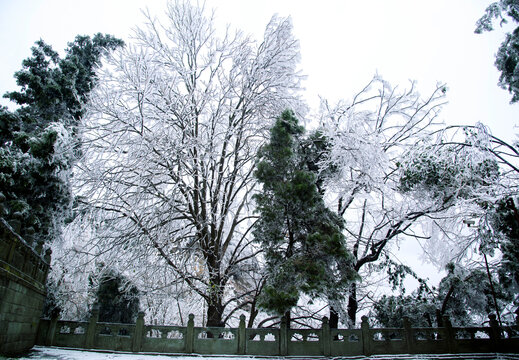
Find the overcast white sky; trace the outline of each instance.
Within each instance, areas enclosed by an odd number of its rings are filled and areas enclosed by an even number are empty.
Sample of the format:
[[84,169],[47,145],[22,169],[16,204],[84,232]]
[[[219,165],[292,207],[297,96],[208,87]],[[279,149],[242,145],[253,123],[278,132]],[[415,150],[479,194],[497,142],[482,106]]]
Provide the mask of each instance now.
[[[228,23],[261,39],[265,26],[273,14],[292,17],[295,36],[300,40],[302,57],[301,70],[309,77],[305,83],[307,98],[310,104],[317,104],[318,94],[330,99],[349,98],[366,84],[376,72],[395,85],[407,86],[409,79],[418,80],[418,88],[423,95],[429,95],[437,81],[445,82],[449,88],[448,95],[449,104],[444,108],[441,117],[448,124],[473,124],[479,121],[489,126],[493,134],[509,141],[514,140],[519,112],[519,104],[509,105],[510,94],[496,86],[499,75],[493,64],[496,51],[504,36],[504,29],[480,35],[474,34],[475,23],[492,0],[442,0],[428,1],[406,0],[374,0],[368,1],[336,0],[206,0],[207,8],[216,8],[216,18],[222,25]],[[152,13],[161,13],[165,8],[166,0],[141,1],[135,0],[40,0],[0,0],[0,94],[16,89],[13,73],[20,69],[22,60],[30,55],[30,48],[40,37],[61,52],[77,34],[109,33],[127,41],[133,27],[143,22],[140,8],[148,6]],[[403,252],[398,256],[418,262],[415,255]],[[420,268],[427,273],[431,273],[431,268]],[[3,98],[0,103],[6,105],[7,101]]]
[[[292,15],[295,36],[300,39],[302,56],[301,70],[309,77],[305,84],[309,104],[316,104],[318,93],[330,99],[349,98],[364,86],[376,71],[394,85],[406,86],[409,79],[417,80],[420,93],[427,95],[438,80],[447,83],[449,104],[444,109],[442,117],[446,123],[471,124],[479,121],[489,126],[495,135],[511,140],[515,137],[515,127],[519,113],[519,105],[510,105],[508,92],[497,87],[498,73],[493,64],[496,51],[504,36],[503,29],[481,35],[474,34],[474,24],[492,0],[437,0],[433,1],[393,0],[354,1],[346,0],[267,0],[255,1],[233,0],[207,0],[206,7],[215,8],[218,21],[230,24],[260,38],[267,22],[274,13],[284,16]],[[148,6],[153,13],[161,13],[165,7],[166,0],[97,0],[81,1],[59,0],[0,0],[0,93],[17,88],[12,74],[21,67],[21,61],[30,55],[30,48],[39,37],[61,52],[77,34],[109,33],[127,40],[133,27],[142,22],[141,8]],[[2,99],[0,104],[7,105],[6,99]]]

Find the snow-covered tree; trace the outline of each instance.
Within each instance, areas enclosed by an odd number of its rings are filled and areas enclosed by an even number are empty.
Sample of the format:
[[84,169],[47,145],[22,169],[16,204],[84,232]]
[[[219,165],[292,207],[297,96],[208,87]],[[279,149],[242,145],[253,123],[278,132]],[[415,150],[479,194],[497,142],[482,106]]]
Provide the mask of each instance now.
[[383,327],[403,327],[403,318],[406,316],[414,327],[434,327],[435,323],[436,304],[430,298],[422,296],[417,296],[416,294],[408,295],[398,294],[400,295],[384,295],[374,302],[372,309],[372,315],[378,324]]
[[494,227],[496,235],[500,237],[500,248],[502,255],[502,260],[499,265],[499,270],[500,282],[507,288],[508,288],[517,295],[519,292],[519,211],[514,198],[509,198],[501,200],[497,205],[492,218],[492,224]]
[[510,301],[510,296],[497,282],[495,278],[489,278],[485,270],[481,268],[470,270],[464,269],[453,264],[448,264],[447,267],[448,274],[441,280],[438,290],[438,303],[441,315],[448,315],[456,323],[460,325],[466,325],[476,323],[482,323],[488,319],[488,314],[495,312],[494,296],[496,296],[495,300],[501,304]]
[[[496,312],[500,322],[502,310],[509,310],[517,290],[513,274],[518,262],[515,252],[515,229],[517,222],[513,198],[517,196],[517,158],[518,154],[516,145],[511,145],[492,135],[489,129],[480,124],[473,126],[449,126],[438,133],[434,141],[423,142],[418,147],[425,146],[417,156],[411,156],[401,179],[401,189],[407,192],[411,187],[419,197],[423,192],[437,201],[456,204],[434,221],[435,228],[442,231],[442,236],[431,237],[426,244],[426,250],[436,249],[432,255],[442,263],[455,260],[457,265],[449,264],[447,268],[452,279],[467,278],[456,283],[456,294],[462,294],[468,300],[464,300],[465,314],[455,310],[462,305],[453,305],[450,314],[460,323],[483,316],[485,311]],[[481,286],[486,286],[485,291],[488,299],[480,301],[484,306],[470,299],[476,294],[483,293]],[[445,291],[446,295],[439,305],[442,315],[446,310],[450,292]],[[501,274],[498,279],[496,273]]]
[[467,269],[451,263],[446,266],[447,274],[440,282],[438,287],[428,287],[425,282],[421,282],[419,287],[409,295],[400,294],[396,295],[385,295],[374,302],[372,314],[381,325],[387,327],[401,327],[403,323],[403,317],[407,316],[414,326],[432,327],[436,324],[440,326],[443,316],[448,316],[454,325],[463,326],[476,324],[480,325],[488,320],[488,314],[495,312],[495,306],[493,292],[495,292],[497,301],[502,305],[510,302],[510,294],[502,287],[497,285],[497,278],[491,278],[494,284],[491,284],[487,272],[482,268]]
[[[510,321],[510,316],[514,318],[513,314],[516,310],[519,304],[519,214],[516,203],[517,195],[506,196],[490,204],[483,215],[478,221],[476,238],[479,244],[479,248],[489,276],[491,272],[498,275],[498,280],[493,282],[492,294],[494,297],[494,311],[497,312],[500,322],[503,314],[505,319]],[[499,295],[497,288],[503,289],[499,292],[505,292],[510,296],[508,303],[498,304],[497,296]]]
[[[328,155],[319,161],[323,174],[323,182],[329,202],[338,214],[346,220],[345,232],[348,244],[355,258],[355,268],[366,281],[383,255],[390,256],[392,247],[405,238],[425,239],[431,236],[430,230],[418,225],[429,224],[443,225],[440,220],[449,219],[456,223],[456,228],[450,229],[458,235],[463,232],[463,215],[479,206],[478,202],[492,197],[491,189],[498,176],[498,167],[489,154],[474,147],[466,147],[462,154],[447,147],[436,147],[443,139],[437,134],[442,128],[437,119],[440,109],[444,102],[446,86],[439,84],[428,97],[422,98],[415,89],[414,82],[409,89],[394,88],[376,76],[368,85],[349,102],[340,102],[333,107],[323,100],[319,127],[330,143]],[[358,284],[354,283],[350,289],[346,316],[354,323],[358,307]]]
[[21,89],[6,93],[5,97],[16,103],[19,107],[13,112],[4,107],[0,107],[0,197],[3,203],[1,215],[11,222],[23,223],[19,233],[37,248],[41,249],[44,243],[49,244],[59,236],[64,219],[68,214],[72,202],[70,181],[72,174],[71,170],[77,155],[77,140],[75,128],[84,114],[84,107],[90,91],[96,81],[95,71],[100,64],[100,55],[122,45],[122,41],[109,35],[96,34],[92,39],[88,36],[77,36],[74,41],[69,43],[63,58],[42,40],[37,41],[32,50],[32,56],[22,62],[23,68],[14,75]]
[[[94,213],[77,214],[74,220],[67,226],[62,240],[54,243],[52,261],[52,270],[49,275],[55,305],[61,310],[61,319],[88,319],[92,306],[96,301],[96,292],[103,274],[100,270],[109,266],[126,279],[125,283],[130,283],[139,289],[140,310],[144,310],[146,323],[177,324],[185,325],[189,313],[199,314],[204,305],[176,274],[151,250],[136,256],[131,252],[125,251],[116,243],[109,245],[96,240],[97,228],[102,220],[103,216],[96,213],[101,218],[93,218]],[[202,321],[202,316],[197,317],[197,321]]]
[[251,270],[255,268],[257,250],[251,244],[250,230],[255,220],[250,204],[255,182],[253,175],[255,154],[267,135],[273,119],[286,108],[304,109],[297,95],[301,78],[296,67],[299,57],[299,44],[292,36],[290,19],[273,17],[266,28],[263,41],[257,43],[240,32],[218,31],[214,28],[212,15],[207,16],[205,10],[185,2],[169,3],[166,14],[168,23],[162,23],[148,13],[146,25],[137,29],[132,43],[107,58],[105,67],[98,73],[99,84],[92,93],[87,119],[81,129],[84,157],[77,170],[79,191],[85,212],[95,223],[95,241],[98,253],[114,248],[133,259],[167,267],[174,275],[170,282],[181,281],[206,302],[207,308],[207,325],[223,325],[238,309],[247,307],[254,292]]
[[[508,90],[512,95],[511,103],[515,103],[519,101],[519,26],[511,33],[507,33],[505,39],[502,43],[496,55],[495,66],[501,73],[498,84],[501,87]],[[491,3],[487,8],[484,15],[477,21],[475,33],[480,33],[493,30],[493,21],[498,18],[500,25],[508,22],[507,17],[511,18],[515,23],[519,23],[519,0],[501,0],[496,2]]]
[[[488,154],[499,164],[501,189],[499,196],[491,199],[486,203],[482,216],[473,218],[474,225],[477,229],[476,240],[479,245],[479,251],[483,256],[488,277],[491,271],[497,272],[499,279],[499,285],[496,281],[496,287],[502,287],[511,297],[509,303],[500,308],[497,303],[498,292],[493,290],[495,310],[498,314],[499,320],[501,321],[500,311],[504,314],[505,320],[509,321],[511,316],[513,323],[514,313],[519,303],[519,238],[518,234],[519,228],[519,216],[517,204],[519,180],[519,149],[517,141],[509,143],[491,134],[490,130],[481,124],[475,126],[467,127],[465,131],[470,133],[473,140],[458,145],[473,147]],[[491,256],[490,266],[486,256]]]

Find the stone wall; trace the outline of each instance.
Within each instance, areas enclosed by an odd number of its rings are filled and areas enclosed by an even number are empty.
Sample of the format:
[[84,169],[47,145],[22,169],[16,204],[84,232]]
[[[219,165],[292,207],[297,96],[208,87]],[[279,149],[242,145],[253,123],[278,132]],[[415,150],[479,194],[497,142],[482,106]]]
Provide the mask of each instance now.
[[0,217],[0,355],[17,355],[25,352],[34,346],[45,295],[45,282],[49,268],[50,250],[44,257],[26,243],[5,220]]

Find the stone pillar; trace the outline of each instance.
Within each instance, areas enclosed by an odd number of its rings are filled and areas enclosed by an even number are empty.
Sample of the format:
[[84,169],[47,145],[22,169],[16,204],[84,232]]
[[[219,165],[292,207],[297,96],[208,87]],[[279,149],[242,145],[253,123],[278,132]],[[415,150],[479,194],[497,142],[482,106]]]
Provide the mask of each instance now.
[[443,321],[441,311],[440,309],[436,309],[436,317],[437,327],[443,327]]
[[288,335],[287,319],[284,315],[281,320],[280,331],[280,347],[279,351],[281,356],[285,356],[288,355],[288,340],[289,342]]
[[447,346],[447,351],[450,353],[456,353],[457,348],[456,343],[455,333],[452,327],[452,325],[448,316],[444,316],[442,320],[445,329],[445,333]]
[[49,326],[48,332],[47,332],[45,340],[45,346],[53,346],[54,344],[54,339],[56,331],[57,325],[57,323],[59,319],[59,312],[53,313],[55,312],[53,312]]
[[142,341],[144,334],[144,317],[145,313],[141,311],[140,311],[137,318],[136,322],[135,329],[133,336],[132,349],[133,352],[140,352],[142,348]]
[[361,319],[362,340],[363,346],[363,355],[367,356],[371,355],[371,343],[372,339],[370,335],[370,328],[367,316],[362,316]]
[[489,321],[490,327],[489,335],[491,340],[492,347],[492,351],[498,351],[499,347],[500,337],[501,339],[501,333],[498,321],[497,322],[496,316],[495,314],[491,314],[487,317],[489,317]]
[[99,317],[99,305],[98,303],[94,303],[92,307],[92,310],[91,315],[87,329],[85,343],[85,348],[87,349],[91,349],[94,347],[95,335],[96,327]]
[[[44,260],[46,263],[50,265],[51,261],[52,250],[50,248],[45,251]],[[49,271],[50,271],[50,267],[47,267],[45,268],[44,279],[46,279]]]
[[246,332],[245,319],[245,315],[241,314],[240,319],[238,333],[238,354],[243,356],[246,352]]
[[324,356],[330,356],[331,354],[331,335],[329,321],[327,317],[325,316],[322,320],[322,327],[320,340],[322,345],[321,344],[322,354]]
[[186,331],[185,346],[185,351],[188,353],[193,353],[194,339],[194,314],[189,314],[189,318]]
[[411,354],[416,353],[414,342],[414,336],[410,321],[408,317],[404,316],[403,319],[404,334],[408,353]]

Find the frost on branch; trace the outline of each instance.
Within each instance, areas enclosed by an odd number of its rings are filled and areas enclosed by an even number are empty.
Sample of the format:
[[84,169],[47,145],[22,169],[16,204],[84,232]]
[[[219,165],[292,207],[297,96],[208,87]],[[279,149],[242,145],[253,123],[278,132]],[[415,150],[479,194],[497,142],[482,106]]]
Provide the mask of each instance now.
[[131,259],[163,266],[172,272],[172,281],[179,281],[207,303],[207,324],[220,326],[239,308],[247,308],[254,292],[255,274],[245,273],[256,266],[256,250],[251,244],[250,229],[254,221],[250,202],[255,183],[252,175],[256,151],[267,135],[272,121],[284,108],[304,109],[297,93],[301,76],[296,72],[300,45],[291,35],[291,19],[273,18],[266,28],[264,40],[258,44],[239,32],[226,31],[222,37],[217,37],[211,17],[187,2],[176,2],[169,5],[167,12],[167,24],[161,24],[148,13],[146,25],[137,29],[133,43],[106,58],[106,66],[98,73],[99,84],[92,94],[87,117],[81,130],[84,142],[84,157],[78,169],[78,187],[85,208],[95,220],[97,253],[113,249]]
[[[321,106],[320,130],[328,140],[329,148],[319,163],[322,179],[330,206],[346,220],[346,238],[356,260],[355,268],[364,279],[372,279],[378,267],[369,265],[378,263],[382,255],[391,257],[403,239],[415,239],[422,243],[430,241],[432,234],[445,242],[435,241],[444,253],[453,256],[451,244],[460,243],[458,255],[467,250],[465,240],[470,246],[475,231],[469,231],[469,236],[465,236],[462,220],[467,213],[479,208],[493,197],[494,183],[499,177],[498,166],[488,153],[475,144],[485,142],[484,134],[467,132],[465,139],[473,144],[458,147],[447,145],[442,137],[443,126],[438,119],[439,112],[445,101],[446,86],[439,83],[427,97],[420,96],[412,82],[407,90],[392,86],[376,75],[367,86],[349,101],[331,105],[324,99]],[[350,289],[347,310],[350,321],[354,322],[358,306],[357,298],[366,295],[355,283]]]
[[444,205],[455,201],[460,198],[473,201],[484,201],[486,197],[492,197],[491,189],[499,177],[499,166],[496,160],[487,152],[479,150],[474,143],[472,138],[466,138],[465,143],[470,145],[447,144],[442,140],[434,144],[428,142],[420,143],[414,148],[409,151],[405,160],[400,166],[402,170],[400,182],[400,189],[404,192],[419,192],[427,194]]
[[483,240],[482,232],[469,229],[466,225],[473,223],[475,229],[480,219],[501,199],[508,196],[513,188],[508,186],[509,178],[504,176],[501,165],[494,153],[495,145],[492,144],[492,138],[485,126],[479,125],[468,127],[449,127],[411,148],[407,154],[406,159],[401,165],[401,178],[400,183],[402,191],[416,198],[425,199],[436,206],[445,208],[442,215],[432,219],[431,226],[437,229],[427,242],[427,247],[431,257],[435,258],[435,262],[443,266],[452,261],[458,261],[464,256],[477,251],[477,244]]
[[340,102],[334,106],[323,100],[321,104],[321,125],[323,133],[329,138],[332,144],[329,156],[320,164],[323,169],[332,168],[336,169],[333,176],[328,179],[328,183],[340,197],[347,199],[360,191],[371,192],[381,185],[394,185],[395,176],[393,175],[400,157],[405,149],[437,129],[439,124],[437,117],[444,100],[445,86],[439,84],[428,98],[421,98],[412,82],[409,89],[395,88],[376,75],[368,85],[349,102]]

